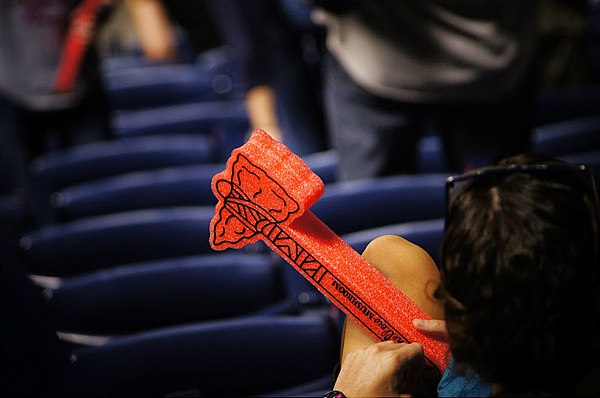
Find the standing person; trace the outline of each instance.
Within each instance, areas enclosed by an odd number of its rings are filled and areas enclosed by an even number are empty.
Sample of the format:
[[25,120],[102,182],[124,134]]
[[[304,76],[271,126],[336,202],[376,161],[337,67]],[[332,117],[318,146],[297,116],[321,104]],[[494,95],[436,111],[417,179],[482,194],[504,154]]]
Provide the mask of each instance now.
[[394,174],[416,172],[417,141],[424,130],[433,126],[441,136],[449,168],[459,171],[494,163],[506,156],[527,151],[529,147],[533,95],[532,76],[537,26],[535,1],[499,1],[383,0],[379,1],[353,0],[348,7],[339,7],[342,2],[331,0],[312,0],[316,8],[315,19],[327,27],[327,47],[330,55],[324,60],[324,82],[325,108],[332,145],[341,154],[340,178],[347,180]]
[[311,7],[298,0],[210,0],[209,4],[214,13],[218,27],[232,52],[233,58],[239,68],[241,81],[245,88],[246,105],[252,130],[261,128],[275,139],[285,143],[292,151],[300,156],[328,149],[328,145],[321,103],[320,54],[322,33],[310,20]]
[[[449,202],[439,273],[423,251],[399,237],[386,236],[374,240],[365,251],[365,258],[385,274],[437,320],[415,322],[415,326],[423,332],[443,337],[447,335],[452,363],[438,387],[438,396],[535,396],[599,396],[600,353],[599,236],[598,199],[592,174],[584,168],[541,156],[523,155],[506,159],[495,167],[484,168],[450,179],[448,183]],[[417,344],[374,343],[355,323],[347,322],[344,336],[342,366],[335,388],[348,396],[393,396],[412,391],[403,378],[415,364],[422,366],[422,348]]]
[[[72,21],[72,17],[78,14],[79,8],[85,3],[66,0],[0,0],[0,113],[0,193],[21,195],[27,201],[28,164],[30,160],[50,151],[82,143],[110,138],[110,121],[107,103],[102,83],[99,61],[92,40],[95,29],[93,21],[97,22],[108,8],[101,8],[99,14],[88,16],[80,21]],[[69,27],[73,24],[75,34],[90,40],[73,87],[63,92],[55,87]]]

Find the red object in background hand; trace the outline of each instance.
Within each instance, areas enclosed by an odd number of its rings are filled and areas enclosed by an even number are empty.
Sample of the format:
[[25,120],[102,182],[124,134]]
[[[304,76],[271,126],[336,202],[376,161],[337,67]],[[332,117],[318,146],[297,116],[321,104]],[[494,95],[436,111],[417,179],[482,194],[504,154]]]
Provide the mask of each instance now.
[[66,36],[54,84],[55,91],[59,93],[65,93],[73,91],[76,82],[80,71],[82,61],[88,45],[92,37],[97,14],[105,0],[85,0],[75,11]]
[[415,329],[412,323],[413,319],[430,319],[426,314],[383,275],[347,244],[308,209],[323,193],[324,185],[320,178],[297,156],[282,144],[274,140],[264,132],[257,129],[246,143],[233,151],[224,171],[214,176],[212,182],[213,193],[219,199],[210,227],[210,244],[216,250],[241,247],[262,240],[273,250],[280,255],[338,307],[379,341],[418,342],[423,346],[427,364],[441,373],[446,369],[447,345],[443,342],[424,335]]

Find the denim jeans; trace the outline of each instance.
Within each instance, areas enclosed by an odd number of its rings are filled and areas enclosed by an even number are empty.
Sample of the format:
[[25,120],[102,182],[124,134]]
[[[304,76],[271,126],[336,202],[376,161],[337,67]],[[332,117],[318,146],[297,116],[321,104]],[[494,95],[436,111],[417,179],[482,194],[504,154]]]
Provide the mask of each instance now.
[[462,171],[495,163],[503,157],[529,151],[533,100],[533,91],[527,80],[518,90],[506,97],[484,101],[436,103],[412,103],[383,98],[370,93],[356,84],[330,54],[324,62],[324,95],[328,129],[334,148],[339,151],[341,160],[339,172],[339,179],[347,180],[405,173],[417,173],[417,147],[420,137],[426,134],[437,134],[442,141],[448,169],[452,171]]

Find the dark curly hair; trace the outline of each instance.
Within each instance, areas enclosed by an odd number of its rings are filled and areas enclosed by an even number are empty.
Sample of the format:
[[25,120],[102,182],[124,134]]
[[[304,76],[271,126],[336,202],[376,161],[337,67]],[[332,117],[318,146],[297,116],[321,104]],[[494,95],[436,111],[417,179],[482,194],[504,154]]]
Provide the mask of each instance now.
[[[476,178],[449,204],[445,234],[442,246],[442,286],[438,292],[444,303],[451,350],[456,361],[473,369],[486,381],[502,386],[504,394],[534,393],[551,394],[570,389],[584,371],[597,363],[600,350],[600,308],[597,294],[599,277],[597,217],[589,196],[572,180],[519,172],[486,178]],[[521,154],[503,161],[501,165],[558,162],[550,158]]]

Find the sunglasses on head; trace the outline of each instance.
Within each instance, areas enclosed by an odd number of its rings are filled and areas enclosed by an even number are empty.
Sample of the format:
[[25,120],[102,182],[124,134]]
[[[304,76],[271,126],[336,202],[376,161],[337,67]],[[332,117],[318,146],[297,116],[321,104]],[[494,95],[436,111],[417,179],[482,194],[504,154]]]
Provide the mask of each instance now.
[[446,209],[448,210],[450,205],[458,195],[470,186],[475,180],[490,179],[496,179],[513,174],[522,173],[543,178],[555,179],[564,183],[571,185],[584,195],[587,195],[592,204],[595,220],[596,218],[596,226],[600,226],[600,208],[594,175],[587,166],[557,162],[548,162],[539,164],[513,164],[502,166],[492,166],[476,169],[463,174],[448,177],[446,184]]

